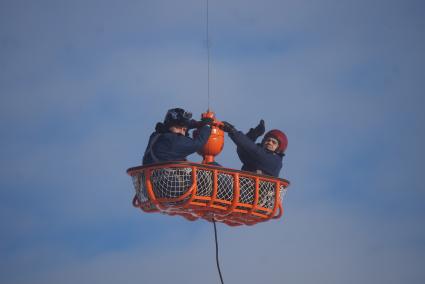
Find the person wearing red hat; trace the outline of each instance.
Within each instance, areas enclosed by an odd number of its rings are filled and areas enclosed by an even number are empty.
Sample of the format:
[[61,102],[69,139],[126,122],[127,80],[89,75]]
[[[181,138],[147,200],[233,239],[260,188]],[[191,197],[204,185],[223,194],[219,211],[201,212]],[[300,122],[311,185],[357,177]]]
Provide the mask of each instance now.
[[264,136],[261,143],[255,143],[258,138],[264,134],[265,130],[264,120],[261,120],[259,124],[254,128],[252,128],[245,134],[238,130],[231,124],[223,120],[223,131],[227,132],[232,141],[237,145],[237,153],[243,165],[242,166],[241,170],[247,171],[278,177],[281,169],[283,156],[288,144],[288,140],[286,136],[282,131],[275,129],[268,131]]

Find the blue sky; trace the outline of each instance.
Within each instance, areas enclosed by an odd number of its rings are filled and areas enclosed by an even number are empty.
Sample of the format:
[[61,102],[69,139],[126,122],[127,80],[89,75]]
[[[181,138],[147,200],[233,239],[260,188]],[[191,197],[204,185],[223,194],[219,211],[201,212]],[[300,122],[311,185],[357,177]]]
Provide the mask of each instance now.
[[[225,283],[424,283],[425,245],[425,189],[422,181],[425,138],[425,72],[425,26],[423,1],[404,0],[312,1],[265,1],[209,0],[209,32],[211,45],[210,106],[219,119],[228,121],[244,132],[264,118],[267,129],[278,128],[288,133],[289,143],[281,176],[292,182],[284,201],[285,214],[282,219],[248,227],[231,228],[219,223],[220,260]],[[208,108],[207,90],[206,1],[48,1],[2,0],[0,6],[0,282],[7,283],[218,283],[212,224],[203,221],[189,222],[181,218],[142,213],[131,206],[133,187],[125,169],[139,164],[148,138],[156,122],[162,120],[167,108],[184,107],[198,116]],[[217,160],[227,167],[240,168],[233,143],[227,138],[224,150]],[[192,155],[191,160],[200,162],[200,156]]]

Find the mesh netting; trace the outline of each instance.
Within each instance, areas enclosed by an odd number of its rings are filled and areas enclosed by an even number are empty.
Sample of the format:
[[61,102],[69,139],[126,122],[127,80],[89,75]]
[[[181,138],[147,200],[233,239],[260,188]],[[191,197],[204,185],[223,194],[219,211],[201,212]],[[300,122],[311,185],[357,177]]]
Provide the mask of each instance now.
[[251,178],[242,177],[241,176],[239,180],[240,192],[240,196],[239,201],[242,203],[251,204],[251,206],[254,202],[255,186],[255,180]]
[[[151,181],[154,194],[156,198],[176,199],[185,194],[192,186],[192,167],[183,168],[161,168],[152,170]],[[219,172],[217,178],[217,192],[215,200],[222,201],[222,205],[230,204],[233,200],[234,196],[234,176],[230,174]],[[213,171],[206,169],[198,169],[196,172],[197,187],[196,196],[201,197],[206,197],[199,202],[208,203],[207,199],[213,197]],[[276,186],[276,182],[260,180],[259,185],[259,193],[257,203],[257,207],[261,207],[267,209],[273,209],[275,205]],[[241,176],[239,179],[239,198],[238,202],[242,204],[238,208],[245,209],[243,204],[254,205],[255,197],[255,178]],[[145,203],[149,201],[149,197],[146,188],[146,179],[143,172],[140,172],[136,175],[132,176],[133,182],[136,192],[137,197],[141,203]],[[279,190],[282,198],[286,191],[285,186],[281,185]],[[168,205],[179,204],[174,202],[169,202]]]
[[212,196],[213,188],[213,172],[200,169],[200,170],[197,171],[197,196],[201,196],[210,197]]
[[[151,178],[152,187],[155,198],[170,198],[168,199],[178,198],[185,194],[192,184],[192,176],[191,178],[192,168],[165,168],[163,169],[156,169],[152,171]],[[156,208],[156,206],[150,202],[149,196],[147,192],[145,172],[140,172],[136,175],[132,176],[137,198],[140,202],[143,208],[150,210]],[[186,202],[184,200],[176,202],[168,202],[167,205],[175,205]],[[168,211],[172,211],[171,207]]]
[[146,190],[145,181],[145,176],[143,173],[143,172],[133,176],[132,177],[133,184],[136,192],[136,195],[140,202],[146,202],[150,199],[148,199],[148,195]]
[[221,200],[230,201],[234,200],[233,199],[234,191],[234,179],[232,175],[227,174],[223,173],[219,173],[218,176],[218,183],[217,198]]
[[276,184],[271,182],[266,181],[262,181],[260,182],[259,191],[259,198],[258,202],[259,206],[266,208],[273,208],[274,204],[275,197],[276,191]]
[[152,184],[154,193],[157,198],[176,198],[180,197],[185,194],[192,184],[192,168],[164,168],[162,169],[156,169],[152,172],[151,179]]

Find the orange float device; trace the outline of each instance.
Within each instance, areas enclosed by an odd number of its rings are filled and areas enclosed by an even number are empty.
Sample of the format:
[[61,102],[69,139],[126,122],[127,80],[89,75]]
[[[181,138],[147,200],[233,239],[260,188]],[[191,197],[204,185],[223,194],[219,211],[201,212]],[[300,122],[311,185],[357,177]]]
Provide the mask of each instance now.
[[[222,122],[216,119],[214,112],[208,111],[202,114],[202,118],[210,118],[214,120],[211,126],[211,134],[208,140],[201,150],[197,153],[204,157],[202,163],[207,164],[214,163],[214,157],[222,151],[224,143],[224,132],[220,128]],[[194,134],[196,136],[196,130]]]

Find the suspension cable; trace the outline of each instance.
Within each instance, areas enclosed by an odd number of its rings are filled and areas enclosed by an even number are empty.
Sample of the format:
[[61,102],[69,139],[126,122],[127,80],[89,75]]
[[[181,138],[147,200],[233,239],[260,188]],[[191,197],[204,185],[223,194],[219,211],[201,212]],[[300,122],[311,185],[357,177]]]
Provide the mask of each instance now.
[[[207,97],[208,97],[207,101],[208,111],[210,111],[210,50],[209,29],[209,0],[206,0],[206,34],[207,56]],[[216,222],[214,218],[212,218],[214,229],[215,240],[216,258],[216,263],[220,278],[221,284],[224,284],[223,278],[221,272],[219,260],[219,253],[218,240],[217,233]]]
[[216,261],[217,267],[219,274],[221,282],[221,284],[225,284],[224,283],[221,272],[220,267],[218,253],[218,243],[217,232],[215,219],[213,217],[212,221],[213,221],[215,237],[216,254]]
[[209,31],[209,0],[206,0],[206,35],[207,55],[207,94],[208,98],[207,102],[208,108],[208,112],[210,109],[210,50]]

